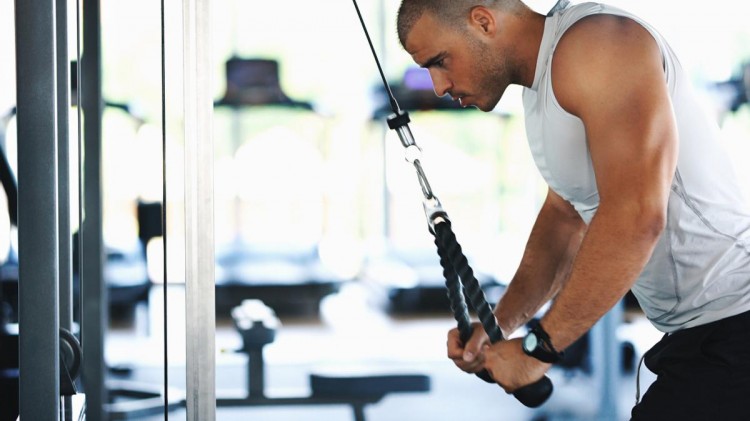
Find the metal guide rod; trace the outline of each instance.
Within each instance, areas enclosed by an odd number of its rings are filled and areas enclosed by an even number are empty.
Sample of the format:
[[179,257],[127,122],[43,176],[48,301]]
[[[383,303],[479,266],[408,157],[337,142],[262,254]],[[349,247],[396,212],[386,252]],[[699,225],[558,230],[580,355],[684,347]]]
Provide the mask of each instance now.
[[58,419],[60,407],[59,323],[58,302],[58,225],[56,175],[57,165],[55,7],[55,0],[29,0],[15,3],[17,101],[19,244],[19,369],[20,416],[22,420],[51,421]]
[[68,330],[72,330],[73,316],[72,252],[71,221],[70,210],[69,119],[70,97],[69,89],[70,85],[67,28],[67,1],[57,1],[57,81],[58,139],[58,195],[59,217],[59,264],[60,282],[59,286],[60,302],[60,326]]
[[167,147],[166,122],[166,48],[165,25],[166,17],[165,0],[160,0],[160,24],[161,52],[161,109],[162,159],[162,205],[161,224],[163,252],[162,260],[163,266],[163,299],[162,303],[163,307],[163,357],[164,365],[163,369],[164,401],[163,412],[165,421],[167,421],[170,406],[168,390],[169,390],[168,359],[169,349],[168,345],[169,341],[168,328],[168,284],[169,280],[168,273],[168,243],[167,220]]
[[[59,306],[60,328],[73,332],[73,292],[72,269],[72,246],[70,206],[69,114],[70,102],[70,67],[68,55],[67,19],[68,14],[66,1],[56,1],[57,71],[58,163],[57,177],[59,228],[58,234],[59,248]],[[71,396],[65,396],[62,401],[61,418],[65,421],[71,420],[73,416]]]
[[186,275],[187,421],[214,421],[216,416],[215,368],[215,324],[214,229],[212,111],[210,36],[210,0],[183,0],[184,86],[185,182]]
[[81,100],[80,105],[83,116],[83,159],[80,163],[82,170],[82,200],[80,236],[81,274],[81,337],[83,349],[83,383],[86,396],[86,418],[90,421],[103,421],[108,419],[105,407],[109,399],[105,380],[106,374],[105,351],[104,346],[108,316],[108,292],[104,280],[103,203],[102,170],[102,114],[103,110],[102,85],[100,0],[82,0],[82,49],[79,67]]

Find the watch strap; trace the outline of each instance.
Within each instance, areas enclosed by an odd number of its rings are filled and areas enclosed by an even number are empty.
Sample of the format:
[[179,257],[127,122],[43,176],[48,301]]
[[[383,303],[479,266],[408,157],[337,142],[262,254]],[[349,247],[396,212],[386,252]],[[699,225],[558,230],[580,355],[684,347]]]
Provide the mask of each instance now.
[[550,363],[556,363],[562,360],[564,356],[564,352],[557,351],[552,344],[549,334],[544,330],[539,321],[535,320],[530,323],[531,327],[530,332],[534,334],[538,341],[537,346],[532,350],[523,349],[527,354],[543,362]]

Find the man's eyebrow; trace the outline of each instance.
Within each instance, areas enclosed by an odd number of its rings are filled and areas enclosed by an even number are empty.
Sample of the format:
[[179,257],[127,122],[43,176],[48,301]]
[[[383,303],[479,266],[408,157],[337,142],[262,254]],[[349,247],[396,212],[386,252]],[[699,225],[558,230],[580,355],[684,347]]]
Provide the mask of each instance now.
[[420,67],[425,68],[429,68],[435,65],[436,63],[444,58],[445,53],[444,51],[439,53],[432,57],[422,64],[421,63]]

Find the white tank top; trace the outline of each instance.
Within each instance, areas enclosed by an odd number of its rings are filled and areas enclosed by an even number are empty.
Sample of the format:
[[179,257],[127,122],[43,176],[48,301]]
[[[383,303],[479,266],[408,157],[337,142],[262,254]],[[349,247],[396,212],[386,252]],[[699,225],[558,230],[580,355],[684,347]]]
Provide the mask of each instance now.
[[667,223],[651,257],[632,290],[650,321],[661,331],[670,332],[707,323],[750,310],[750,208],[744,199],[730,160],[721,143],[718,126],[701,107],[679,62],[663,38],[650,26],[635,16],[611,6],[593,3],[585,3],[560,9],[546,19],[533,85],[523,91],[527,136],[536,165],[549,186],[562,197],[572,204],[588,225],[598,208],[599,197],[583,124],[579,118],[565,111],[556,100],[551,84],[551,65],[555,47],[565,31],[583,17],[594,14],[611,14],[631,18],[649,31],[655,39],[663,56],[665,76],[673,104],[679,135],[679,156],[669,198]]

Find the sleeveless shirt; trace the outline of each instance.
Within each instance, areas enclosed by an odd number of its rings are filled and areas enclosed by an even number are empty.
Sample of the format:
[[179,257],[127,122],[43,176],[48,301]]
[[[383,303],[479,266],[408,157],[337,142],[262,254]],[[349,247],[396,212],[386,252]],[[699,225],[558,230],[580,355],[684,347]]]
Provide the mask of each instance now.
[[528,141],[535,163],[549,187],[573,205],[584,221],[590,223],[598,208],[599,198],[596,181],[582,121],[562,108],[557,101],[552,86],[552,63],[555,47],[567,29],[582,18],[594,14],[608,14],[621,16],[634,20],[648,30],[660,48],[663,59],[665,78],[675,114],[679,138],[679,155],[668,201],[666,225],[647,264],[631,289],[649,320],[661,331],[670,332],[707,323],[750,310],[750,208],[742,195],[730,158],[721,143],[718,125],[702,108],[681,65],[665,40],[656,30],[636,16],[614,7],[596,3],[583,3],[556,11],[547,17],[532,86],[523,90],[523,97]]

